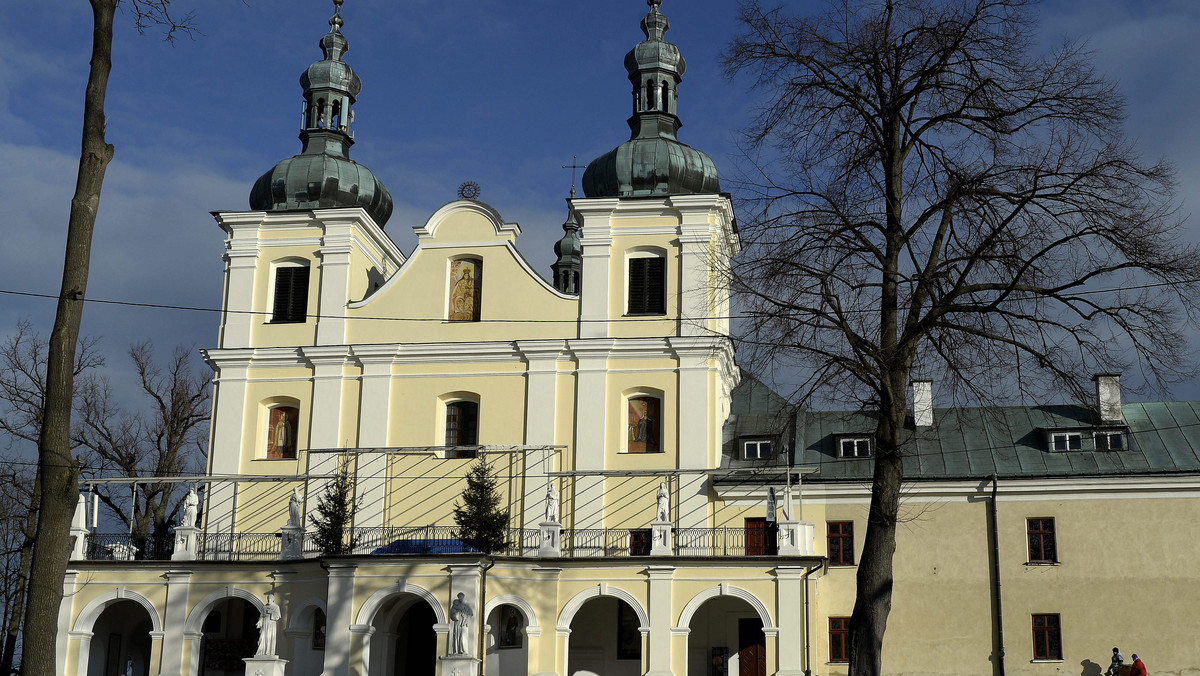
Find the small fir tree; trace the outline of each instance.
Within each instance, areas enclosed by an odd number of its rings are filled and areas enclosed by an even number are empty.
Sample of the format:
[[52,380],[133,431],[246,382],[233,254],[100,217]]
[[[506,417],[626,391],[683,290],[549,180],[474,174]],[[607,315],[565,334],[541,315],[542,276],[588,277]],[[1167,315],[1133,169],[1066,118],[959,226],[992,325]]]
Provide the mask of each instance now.
[[507,533],[509,521],[509,512],[501,508],[501,497],[497,490],[497,480],[485,458],[481,455],[467,475],[467,486],[462,495],[462,504],[455,502],[454,517],[457,525],[456,536],[467,545],[485,554],[503,551],[507,548]]
[[318,549],[326,555],[351,554],[357,545],[357,538],[351,529],[358,504],[353,495],[353,486],[347,461],[343,460],[340,470],[332,481],[328,484],[318,500],[317,513],[312,520],[315,530],[312,537]]

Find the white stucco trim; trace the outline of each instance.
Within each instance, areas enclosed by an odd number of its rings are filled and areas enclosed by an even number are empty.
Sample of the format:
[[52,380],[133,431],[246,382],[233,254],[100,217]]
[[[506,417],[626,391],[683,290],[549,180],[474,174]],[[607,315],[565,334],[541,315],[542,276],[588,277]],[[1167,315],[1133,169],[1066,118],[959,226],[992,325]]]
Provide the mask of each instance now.
[[534,630],[540,634],[540,627],[537,622],[536,614],[532,606],[525,600],[519,597],[512,595],[500,595],[487,602],[485,609],[484,618],[490,617],[491,613],[501,605],[511,605],[517,607],[524,615],[526,622],[526,630],[529,635],[535,635],[528,630]]
[[361,608],[354,624],[368,626],[373,625],[375,617],[386,600],[390,597],[403,594],[415,595],[425,601],[434,611],[437,624],[448,624],[444,610],[434,594],[425,588],[407,581],[401,581],[377,591],[370,596]]
[[257,596],[246,590],[231,585],[212,592],[195,605],[189,614],[184,629],[185,633],[201,634],[204,620],[209,610],[219,602],[228,598],[240,598],[250,603],[261,613],[264,604]]
[[727,583],[722,584],[704,590],[696,594],[685,606],[681,613],[678,624],[672,630],[690,630],[690,624],[695,614],[706,601],[723,596],[731,596],[745,601],[754,609],[762,623],[764,630],[773,629],[775,625],[765,604],[752,593],[739,587],[732,586]]
[[566,603],[560,615],[556,629],[560,632],[569,632],[572,620],[582,606],[588,601],[601,596],[608,596],[617,598],[625,602],[633,608],[638,617],[640,627],[649,627],[649,617],[642,605],[633,595],[623,589],[602,583],[578,593]]
[[103,593],[91,601],[79,614],[71,632],[92,632],[95,622],[103,611],[109,606],[122,600],[131,600],[142,606],[150,616],[152,624],[152,632],[163,632],[162,621],[158,611],[148,599],[140,593],[119,587],[111,591]]

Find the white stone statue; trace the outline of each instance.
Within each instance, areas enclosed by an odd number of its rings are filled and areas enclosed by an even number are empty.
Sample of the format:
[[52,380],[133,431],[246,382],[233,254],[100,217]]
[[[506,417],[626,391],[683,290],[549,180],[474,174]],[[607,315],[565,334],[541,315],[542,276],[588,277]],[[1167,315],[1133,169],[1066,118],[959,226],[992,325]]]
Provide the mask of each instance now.
[[661,522],[669,522],[669,494],[667,490],[665,482],[660,482],[660,486],[657,492],[657,500],[656,521]]
[[450,655],[463,655],[468,654],[467,647],[467,639],[469,631],[468,623],[473,614],[471,608],[465,601],[465,594],[460,592],[450,606],[449,617],[451,621]]
[[793,521],[793,495],[791,486],[789,484],[785,486],[784,493],[784,498],[782,508],[782,521]]
[[184,509],[180,519],[179,525],[185,527],[195,527],[197,519],[197,513],[199,502],[198,495],[193,485],[189,490],[184,499]]
[[302,500],[299,492],[298,487],[294,487],[289,500],[288,510],[289,516],[286,526],[291,527],[297,528],[301,526],[301,508]]
[[554,485],[553,480],[550,480],[547,485],[545,518],[546,522],[553,523],[557,523],[559,516],[560,494]]
[[259,630],[259,636],[257,649],[255,655],[276,655],[277,622],[281,619],[281,609],[274,601],[274,594],[268,593],[266,597],[266,603],[262,610],[257,626]]

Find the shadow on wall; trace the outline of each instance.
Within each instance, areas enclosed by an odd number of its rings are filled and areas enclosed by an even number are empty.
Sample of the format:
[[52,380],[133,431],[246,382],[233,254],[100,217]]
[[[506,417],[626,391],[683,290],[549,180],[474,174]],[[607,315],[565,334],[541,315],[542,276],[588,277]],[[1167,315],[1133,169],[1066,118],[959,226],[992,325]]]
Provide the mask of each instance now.
[[1081,662],[1081,676],[1101,676],[1102,672],[1101,665],[1086,659]]

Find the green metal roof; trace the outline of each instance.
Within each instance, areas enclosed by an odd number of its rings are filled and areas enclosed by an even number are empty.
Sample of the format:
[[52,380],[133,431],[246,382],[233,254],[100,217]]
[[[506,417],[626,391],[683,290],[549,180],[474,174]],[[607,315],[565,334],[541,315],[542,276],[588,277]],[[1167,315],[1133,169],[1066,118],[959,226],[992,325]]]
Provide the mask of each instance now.
[[[1124,424],[1095,424],[1090,409],[1074,405],[935,409],[933,427],[911,432],[904,468],[907,479],[928,480],[997,476],[1009,478],[1066,477],[1200,472],[1200,402],[1183,402],[1128,403],[1122,407]],[[869,412],[824,412],[800,411],[797,418],[796,465],[819,467],[806,481],[869,480],[872,472],[872,460],[837,458],[837,444],[840,436],[874,433],[875,415]],[[1126,449],[1117,451],[1085,450],[1049,451],[1048,434],[1055,431],[1082,432],[1087,439],[1094,430],[1126,430]]]

